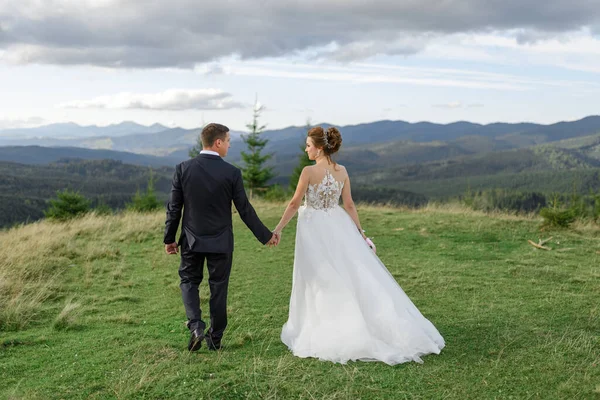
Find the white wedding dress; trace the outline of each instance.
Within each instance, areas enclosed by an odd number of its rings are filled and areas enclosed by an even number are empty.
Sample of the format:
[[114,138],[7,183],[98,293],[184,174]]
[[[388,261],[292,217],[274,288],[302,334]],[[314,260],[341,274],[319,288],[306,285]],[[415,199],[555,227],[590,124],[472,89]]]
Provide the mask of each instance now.
[[343,182],[337,182],[328,170],[320,184],[310,185],[305,196],[305,204],[300,208],[298,216],[292,291],[289,308],[289,318],[283,327],[281,339],[297,357],[313,357],[334,362],[345,363],[350,360],[381,361],[391,365],[411,361],[422,362],[420,356],[433,353],[439,354],[444,345],[444,340],[432,323],[421,314],[359,233],[352,219],[339,204]]

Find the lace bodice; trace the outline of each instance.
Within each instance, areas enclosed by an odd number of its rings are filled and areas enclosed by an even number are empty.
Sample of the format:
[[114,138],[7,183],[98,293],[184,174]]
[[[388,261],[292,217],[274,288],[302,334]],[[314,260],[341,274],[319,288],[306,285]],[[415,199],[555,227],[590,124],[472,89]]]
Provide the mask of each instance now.
[[339,205],[339,201],[344,184],[344,182],[336,181],[330,171],[326,170],[325,176],[321,182],[317,184],[309,184],[305,198],[305,206],[320,210],[329,210]]

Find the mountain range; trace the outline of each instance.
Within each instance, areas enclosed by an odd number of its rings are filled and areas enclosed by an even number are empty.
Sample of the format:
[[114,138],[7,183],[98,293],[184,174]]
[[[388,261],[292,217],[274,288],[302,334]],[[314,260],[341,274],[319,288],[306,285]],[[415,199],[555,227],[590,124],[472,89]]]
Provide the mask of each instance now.
[[[467,122],[457,122],[449,124],[438,124],[427,122],[383,121],[339,127],[343,137],[343,146],[339,156],[341,161],[369,169],[399,165],[437,161],[449,158],[524,148],[574,138],[589,136],[600,133],[600,116],[591,116],[575,121],[545,125],[530,123],[497,123],[485,125]],[[190,148],[195,145],[200,129],[168,128],[159,124],[145,126],[130,122],[104,127],[92,126],[86,127],[73,124],[56,124],[35,128],[0,131],[0,146],[32,146],[94,149],[133,153],[166,158],[163,165],[172,165],[173,161],[186,159]],[[282,175],[288,175],[296,162],[294,155],[299,154],[305,140],[306,126],[293,126],[282,129],[263,131],[263,137],[269,140],[265,151],[275,154],[274,163]],[[243,132],[233,131],[229,159],[233,162],[240,162],[240,152],[245,149],[241,139]],[[82,153],[81,158],[91,157],[91,153]]]
[[103,127],[94,125],[86,126],[82,126],[71,122],[46,125],[34,128],[21,128],[0,130],[0,138],[17,139],[30,139],[49,138],[64,139],[83,138],[101,136],[118,136],[129,135],[135,133],[154,133],[164,131],[170,129],[165,126],[157,123],[150,126],[145,126],[129,121],[125,121],[118,124],[114,124]]
[[[518,173],[555,170],[580,170],[600,167],[600,116],[591,116],[575,121],[545,125],[529,123],[497,123],[484,125],[467,122],[440,124],[427,122],[383,121],[339,127],[343,137],[343,145],[337,160],[348,167],[360,183],[396,188],[408,181]],[[28,164],[44,164],[75,158],[91,160],[111,159],[142,166],[172,166],[188,157],[189,150],[196,142],[200,129],[167,128],[158,124],[146,126],[128,122],[104,127],[84,127],[73,124],[57,124],[36,128],[0,131],[0,160]],[[282,129],[263,131],[263,137],[269,140],[265,151],[275,155],[271,161],[279,176],[273,182],[285,184],[297,164],[305,140],[306,126],[293,126]],[[245,147],[241,140],[242,132],[234,131],[232,135],[232,146],[228,158],[230,162],[241,163],[240,153]],[[22,137],[9,137],[18,131]]]
[[[0,130],[0,146],[31,146],[54,147],[72,147],[118,151],[165,157],[173,155],[177,157],[186,157],[190,148],[195,145],[201,128],[185,129],[177,127],[169,128],[159,124],[148,126],[126,121],[121,123],[104,127],[96,126],[81,126],[73,123],[55,124],[32,128]],[[231,132],[232,140],[236,141],[241,139],[241,132]]]
[[[335,159],[347,167],[353,177],[352,192],[357,201],[391,202],[414,205],[461,196],[467,192],[497,189],[518,193],[570,193],[575,190],[582,194],[600,193],[600,116],[592,116],[577,121],[543,125],[529,123],[507,124],[502,123],[483,125],[465,122],[444,124],[385,121],[339,127],[343,137],[342,149]],[[164,200],[169,189],[174,165],[188,158],[189,149],[196,144],[199,129],[167,128],[161,125],[143,126],[131,122],[105,127],[83,127],[73,124],[57,124],[40,128],[0,131],[0,227],[42,217],[48,201],[59,189],[68,188],[79,191],[96,204],[105,204],[115,208],[122,208],[138,189],[144,190],[152,168],[158,194]],[[274,153],[271,162],[278,175],[272,182],[286,185],[304,146],[307,127],[289,127],[284,129],[264,131],[264,138],[268,139],[267,152]],[[227,161],[240,163],[240,153],[245,147],[241,140],[242,132],[232,132],[232,146]]]

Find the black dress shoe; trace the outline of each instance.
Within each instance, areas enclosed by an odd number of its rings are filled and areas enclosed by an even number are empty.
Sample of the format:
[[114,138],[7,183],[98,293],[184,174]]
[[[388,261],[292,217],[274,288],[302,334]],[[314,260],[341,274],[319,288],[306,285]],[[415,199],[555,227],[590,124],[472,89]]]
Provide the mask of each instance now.
[[203,330],[199,329],[195,329],[191,334],[190,340],[188,346],[188,350],[191,351],[196,351],[200,349],[201,347],[202,341],[204,340],[205,336]]
[[208,349],[213,351],[220,350],[221,348],[221,341],[220,339],[218,340],[213,339],[210,335],[207,335],[205,339],[206,339]]

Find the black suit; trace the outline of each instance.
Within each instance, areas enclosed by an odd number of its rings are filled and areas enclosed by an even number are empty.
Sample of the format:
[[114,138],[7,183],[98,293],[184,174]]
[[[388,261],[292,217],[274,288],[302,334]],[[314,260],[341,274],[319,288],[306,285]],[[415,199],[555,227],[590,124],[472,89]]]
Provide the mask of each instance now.
[[231,206],[233,202],[241,218],[261,243],[266,244],[272,237],[271,231],[261,222],[246,195],[240,170],[216,155],[201,154],[176,166],[169,200],[167,207],[164,244],[175,243],[178,228],[183,208],[182,230],[179,242],[181,249],[181,262],[179,271],[183,301],[191,330],[206,328],[206,324],[202,321],[198,289],[203,277],[203,266],[206,259],[209,274],[211,327],[209,333],[215,341],[219,342],[227,324],[226,304],[227,300],[227,291],[234,247]]

